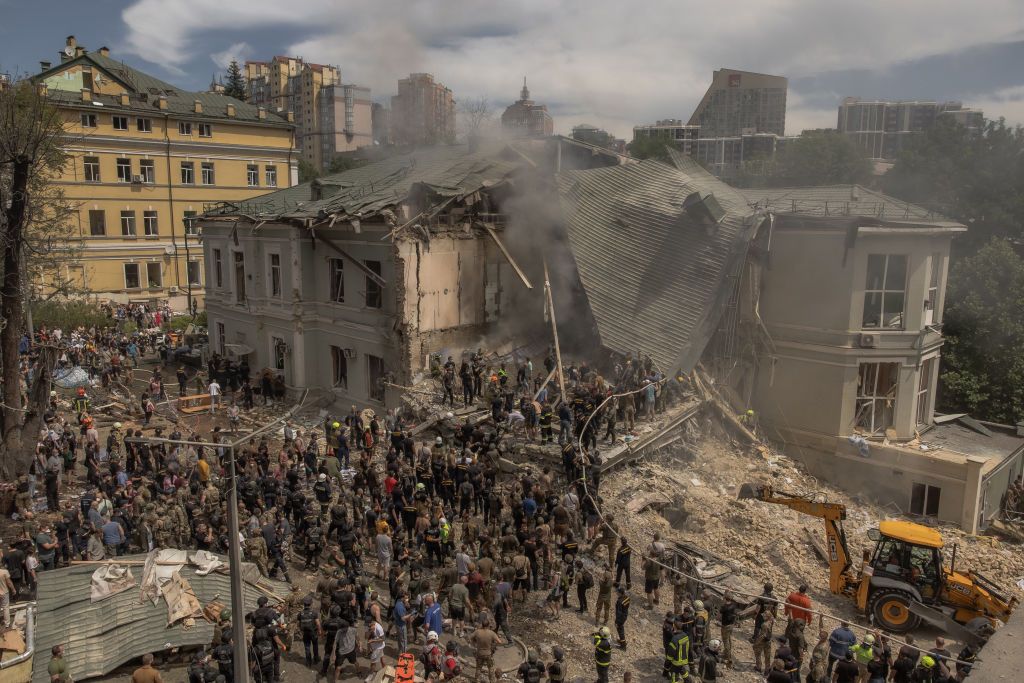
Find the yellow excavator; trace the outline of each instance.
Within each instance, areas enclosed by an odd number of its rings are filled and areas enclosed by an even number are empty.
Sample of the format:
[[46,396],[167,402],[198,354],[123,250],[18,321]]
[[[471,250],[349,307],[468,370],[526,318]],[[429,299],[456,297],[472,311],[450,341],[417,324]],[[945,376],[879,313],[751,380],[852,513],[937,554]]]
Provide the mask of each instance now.
[[999,621],[1005,623],[1019,601],[976,571],[961,572],[955,569],[957,547],[953,546],[952,559],[949,568],[944,564],[942,536],[934,529],[907,521],[887,520],[868,532],[868,538],[876,543],[873,551],[864,550],[859,572],[854,569],[842,522],[847,516],[846,506],[840,504],[816,501],[806,496],[776,490],[768,485],[743,484],[739,493],[739,499],[751,499],[781,505],[824,521],[829,570],[829,584],[831,592],[849,596],[866,616],[883,629],[897,633],[903,633],[915,629],[923,620],[964,641],[979,643],[984,641]]

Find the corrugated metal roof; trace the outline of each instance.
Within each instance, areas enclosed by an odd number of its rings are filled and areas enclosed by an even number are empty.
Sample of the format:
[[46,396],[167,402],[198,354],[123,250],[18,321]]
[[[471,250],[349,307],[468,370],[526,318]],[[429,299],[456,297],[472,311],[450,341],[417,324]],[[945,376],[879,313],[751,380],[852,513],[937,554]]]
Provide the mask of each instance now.
[[[699,358],[733,290],[727,279],[738,273],[756,222],[755,213],[741,195],[685,158],[680,162],[686,171],[652,160],[630,165],[561,173],[557,180],[564,211],[570,247],[599,332],[602,345],[620,353],[648,353],[664,372],[689,371]],[[696,192],[713,195],[726,214],[713,230],[682,208],[685,198]]]
[[[49,683],[47,669],[51,647],[63,643],[71,674],[77,680],[106,674],[123,664],[148,652],[156,652],[172,647],[205,645],[211,642],[214,627],[203,619],[197,619],[194,627],[186,630],[180,623],[168,628],[167,623],[168,610],[165,601],[140,603],[138,586],[95,603],[90,602],[90,583],[92,575],[99,565],[83,564],[39,573],[35,639],[37,655],[33,662],[33,683]],[[230,579],[228,575],[214,572],[205,576],[198,576],[190,565],[186,565],[180,573],[191,585],[199,601],[204,605],[216,598],[230,606]],[[246,611],[254,610],[260,593],[246,582],[244,589]],[[283,599],[289,592],[286,584],[268,582]],[[132,571],[137,583],[142,579],[142,565],[133,565]],[[124,560],[145,560],[146,554],[118,558]]]
[[752,205],[779,213],[819,216],[858,216],[871,217],[887,221],[922,223],[933,225],[949,224],[954,222],[938,213],[924,207],[908,203],[858,185],[830,185],[832,186],[777,188],[746,188],[738,190]]

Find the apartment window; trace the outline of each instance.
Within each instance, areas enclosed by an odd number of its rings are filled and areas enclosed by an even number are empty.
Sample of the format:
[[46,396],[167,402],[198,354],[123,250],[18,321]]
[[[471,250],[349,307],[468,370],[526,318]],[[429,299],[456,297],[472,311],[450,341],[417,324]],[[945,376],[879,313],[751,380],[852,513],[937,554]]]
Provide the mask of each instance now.
[[124,271],[125,289],[140,289],[141,287],[139,264],[127,263],[124,266]]
[[386,370],[383,358],[371,355],[367,355],[368,370],[367,381],[368,385],[367,390],[369,396],[372,400],[383,401],[385,396],[385,388]]
[[138,132],[148,133],[152,132],[152,123],[151,119],[141,117],[136,119],[136,127]]
[[265,176],[266,186],[271,187],[277,187],[277,170],[276,166],[265,166]]
[[94,156],[87,156],[83,158],[84,166],[84,177],[86,182],[101,182],[99,158]]
[[105,236],[105,211],[101,210],[89,210],[89,214],[90,236]]
[[81,123],[82,128],[97,128],[97,115],[93,113],[81,113],[80,117]]
[[192,123],[183,121],[178,123],[179,129],[179,134],[185,136],[192,136]]
[[241,252],[233,252],[233,259],[235,282],[235,299],[237,304],[244,304],[246,300],[246,288],[245,277],[244,254]]
[[899,374],[899,363],[860,363],[859,368],[855,423],[858,428],[871,435],[883,435],[886,429],[893,426]]
[[156,210],[148,210],[143,212],[144,226],[144,235],[148,237],[153,237],[158,236],[158,215]]
[[942,253],[935,253],[931,255],[930,264],[930,277],[927,298],[924,304],[924,325],[930,325],[935,324],[941,321],[940,313],[937,309],[939,296],[939,285],[941,277],[942,259]]
[[258,181],[258,177],[259,171],[258,166],[254,165],[247,165],[247,185],[250,187],[255,187],[259,185]]
[[214,278],[215,286],[220,289],[223,285],[222,268],[223,267],[222,260],[222,253],[220,249],[212,249],[213,256]]
[[332,376],[333,386],[347,389],[347,384],[348,380],[347,373],[347,359],[345,350],[337,347],[331,346],[332,366]]
[[272,350],[274,361],[274,369],[282,371],[285,369],[285,363],[286,345],[283,339],[276,337],[272,337]]
[[211,162],[203,162],[201,165],[201,181],[203,185],[215,185],[214,164]]
[[904,329],[904,309],[907,272],[907,255],[896,255],[872,254],[868,256],[863,317],[863,328]]
[[155,184],[155,161],[150,159],[144,159],[140,161],[140,173],[143,183],[150,184]]
[[196,260],[190,260],[187,264],[187,276],[189,284],[195,286],[201,286],[202,283],[201,278],[201,263]]
[[116,116],[112,116],[112,125],[115,130],[126,131],[128,130],[128,117],[115,115]]
[[120,212],[120,217],[122,236],[132,237],[136,237],[136,215],[134,210],[125,210]]
[[194,162],[181,162],[180,170],[181,180],[181,184],[187,185],[191,185],[195,183],[194,174]]
[[187,210],[183,212],[183,222],[185,234],[191,236],[199,235],[199,228],[196,220],[197,212],[193,210]]
[[271,297],[280,298],[282,293],[281,268],[281,256],[278,254],[269,254],[269,276],[268,280],[269,288],[269,294]]
[[344,263],[342,259],[338,258],[331,258],[329,261],[330,279],[329,277],[330,289],[330,301],[340,303],[344,303]]
[[218,351],[222,356],[226,355],[226,333],[224,323],[217,322],[216,325],[216,331]]
[[162,267],[161,263],[155,262],[146,263],[147,277],[147,287],[151,289],[162,287]]
[[936,359],[935,357],[930,357],[922,361],[919,373],[916,401],[916,421],[918,425],[927,425],[931,423],[931,415],[929,410],[930,398],[931,381]]
[[[379,284],[373,279],[367,275],[365,289],[365,305],[369,308],[382,308],[382,290]],[[363,262],[367,268],[378,276],[381,274],[381,261],[368,260]]]
[[198,123],[198,132],[200,137],[212,137],[212,124],[208,123]]
[[934,517],[938,517],[941,491],[940,487],[918,483],[913,483],[912,488],[910,507],[911,514]]
[[116,161],[117,176],[118,182],[127,183],[131,182],[131,159],[119,158]]

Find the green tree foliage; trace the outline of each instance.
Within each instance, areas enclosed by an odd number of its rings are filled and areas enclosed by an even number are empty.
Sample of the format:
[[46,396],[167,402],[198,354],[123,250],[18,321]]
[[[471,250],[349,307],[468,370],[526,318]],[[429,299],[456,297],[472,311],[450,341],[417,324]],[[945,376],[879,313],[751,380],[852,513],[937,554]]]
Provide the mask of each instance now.
[[1007,239],[994,238],[974,255],[966,256],[955,263],[949,277],[944,318],[944,331],[947,335],[947,342],[943,350],[944,365],[941,374],[940,404],[949,411],[967,411],[977,418],[1012,424],[1024,417],[1024,260]]
[[97,304],[81,299],[53,299],[36,303],[32,307],[33,322],[37,326],[44,325],[51,329],[58,328],[66,331],[82,326],[88,328],[92,326],[99,328],[110,326],[112,322],[111,318]]
[[310,162],[305,159],[300,158],[298,164],[298,179],[300,183],[311,182],[321,175],[320,171]]
[[627,145],[627,149],[631,157],[639,159],[653,159],[667,163],[670,162],[668,151],[671,142],[666,138],[658,136],[643,136],[635,139]]
[[846,136],[833,131],[807,131],[797,139],[788,141],[785,147],[776,157],[775,162],[765,177],[764,184],[777,187],[796,186],[815,186],[845,184],[866,184],[872,178],[872,166],[852,140]]
[[240,66],[236,60],[232,60],[228,67],[224,94],[246,102],[247,97],[245,77],[243,75]]
[[336,155],[329,165],[328,169],[328,173],[332,174],[339,173],[364,166],[367,162],[366,160],[354,158],[347,155]]

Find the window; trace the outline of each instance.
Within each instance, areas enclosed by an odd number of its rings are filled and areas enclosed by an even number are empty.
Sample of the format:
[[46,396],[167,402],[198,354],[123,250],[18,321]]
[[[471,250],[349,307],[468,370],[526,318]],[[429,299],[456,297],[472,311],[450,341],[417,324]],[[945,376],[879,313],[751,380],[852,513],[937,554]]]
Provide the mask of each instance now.
[[924,325],[931,325],[941,321],[941,317],[938,310],[939,286],[941,277],[942,261],[942,257],[941,253],[935,253],[931,255],[930,264],[930,277],[927,298],[924,304]]
[[90,236],[105,236],[105,211],[101,210],[89,210],[89,214]]
[[128,263],[124,264],[125,289],[137,289],[141,288],[139,270],[139,264]]
[[202,284],[201,279],[201,263],[195,259],[187,262],[187,276],[189,285],[199,286]]
[[386,370],[383,359],[379,357],[367,354],[368,372],[367,378],[368,385],[367,389],[369,397],[373,400],[379,401],[383,401],[385,396],[385,390]]
[[226,333],[224,323],[217,322],[216,325],[217,339],[218,351],[222,356],[226,355]]
[[192,123],[183,121],[178,123],[179,129],[179,134],[186,136],[192,136]]
[[112,116],[112,125],[115,130],[126,131],[128,130],[128,117],[115,115],[116,116]]
[[214,166],[213,162],[203,162],[201,165],[201,181],[203,185],[215,185]]
[[277,171],[276,166],[265,166],[265,175],[266,185],[269,187],[277,187]]
[[84,166],[84,177],[86,182],[101,182],[99,158],[94,156],[87,156],[83,158]]
[[916,407],[916,420],[918,425],[927,425],[931,423],[931,417],[929,409],[931,381],[936,359],[934,356],[922,361],[919,372]]
[[330,283],[329,301],[343,303],[344,301],[344,263],[342,259],[336,258],[329,259],[330,273],[329,283]]
[[120,213],[122,236],[127,236],[132,237],[136,236],[136,218],[135,211],[130,210],[120,211]]
[[937,517],[939,512],[939,504],[941,492],[941,488],[936,486],[928,485],[921,483],[913,483],[910,506],[910,510],[911,514]]
[[116,161],[117,176],[118,182],[127,183],[131,182],[131,159],[119,158]]
[[155,184],[155,160],[145,159],[140,160],[140,173],[143,183],[151,184]]
[[899,373],[899,363],[860,363],[859,368],[855,423],[858,428],[871,435],[881,435],[893,424]]
[[281,297],[281,258],[279,254],[269,254],[269,276],[268,280],[269,288],[269,296],[278,298]]
[[258,186],[258,175],[259,171],[258,166],[254,165],[247,165],[247,185],[250,187],[254,187]]
[[152,132],[152,124],[151,119],[147,118],[140,118],[142,117],[136,119],[136,127],[138,132],[148,133]]
[[907,255],[886,255],[870,254],[868,258],[862,328],[904,329],[904,306],[907,271]]
[[146,263],[147,269],[147,287],[152,289],[155,288],[160,288],[162,285],[162,267],[161,263],[155,262]]
[[144,224],[144,235],[148,237],[153,237],[158,236],[158,213],[154,210],[148,210],[143,212]]
[[81,126],[84,128],[97,128],[97,115],[93,113],[81,113],[80,119],[81,121]]
[[194,162],[181,162],[181,166],[180,170],[181,176],[181,184],[190,185],[194,184]]
[[233,257],[235,280],[235,299],[237,304],[244,304],[246,300],[245,271],[244,262],[244,254],[241,252],[233,252]]
[[184,233],[190,236],[199,235],[199,228],[196,220],[197,212],[193,210],[186,210],[183,214]]
[[198,123],[198,132],[200,137],[212,137],[212,124],[208,123]]
[[223,285],[222,270],[222,253],[220,249],[213,249],[214,282],[216,287],[220,289]]
[[333,386],[347,389],[347,358],[345,354],[345,350],[337,347],[331,346],[332,366],[333,370],[332,375]]
[[285,363],[286,345],[283,339],[276,337],[272,337],[272,350],[274,361],[274,369],[283,371],[285,368]]
[[[366,307],[371,308],[382,308],[382,290],[379,284],[373,279],[367,275],[366,277],[365,302]],[[363,262],[369,270],[379,276],[381,273],[381,265],[380,261],[368,260]]]

